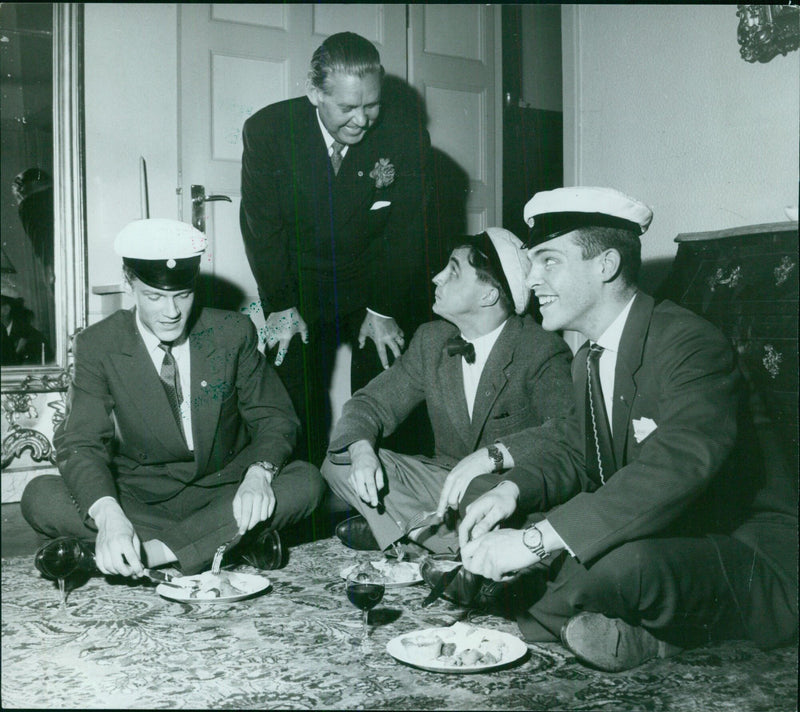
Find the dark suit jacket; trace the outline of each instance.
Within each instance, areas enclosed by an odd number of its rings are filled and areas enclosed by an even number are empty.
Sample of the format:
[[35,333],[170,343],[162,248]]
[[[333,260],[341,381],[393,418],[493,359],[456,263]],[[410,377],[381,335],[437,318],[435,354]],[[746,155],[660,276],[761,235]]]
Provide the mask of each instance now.
[[510,317],[495,343],[481,376],[470,421],[464,391],[461,358],[447,355],[446,341],[459,333],[457,327],[443,320],[423,324],[416,332],[406,352],[387,370],[381,373],[347,402],[334,431],[329,449],[331,453],[341,452],[358,439],[368,439],[374,446],[380,434],[391,434],[419,402],[426,402],[435,440],[435,462],[448,469],[476,449],[500,440],[508,447],[513,457],[535,458],[540,448],[549,446],[550,438],[537,438],[530,429],[564,419],[571,413],[571,392],[569,374],[570,351],[560,336],[545,331],[529,316]]
[[240,481],[249,465],[262,459],[282,465],[292,452],[299,423],[278,376],[259,352],[254,326],[245,315],[203,308],[190,330],[191,405],[194,454],[187,450],[161,382],[136,327],[134,311],[121,310],[80,333],[74,341],[75,369],[66,416],[55,431],[56,460],[64,480],[83,513],[101,496],[116,496],[118,483],[146,503],[167,500],[189,484],[205,487]]
[[[561,433],[562,449],[547,452],[538,462],[525,462],[509,475],[521,489],[520,507],[529,512],[549,510],[546,517],[581,562],[588,562],[624,542],[651,536],[733,534],[760,551],[785,575],[795,566],[797,522],[797,487],[785,478],[763,483],[756,468],[740,468],[732,457],[737,431],[740,379],[730,343],[714,326],[687,310],[668,301],[656,305],[650,295],[637,294],[622,335],[615,373],[613,424],[615,457],[620,469],[600,487],[586,477],[584,467],[584,423],[587,345],[580,349],[572,363],[576,417],[567,422]],[[638,443],[633,421],[650,418],[658,427]],[[775,525],[770,529],[758,528],[759,520]],[[542,492],[558,492],[551,500]]]
[[[412,112],[402,116],[390,106],[383,107],[378,121],[359,143],[349,147],[337,176],[333,172],[314,107],[305,96],[267,106],[248,118],[243,127],[242,190],[240,224],[248,259],[256,279],[265,314],[296,306],[306,321],[352,313],[367,307],[401,321],[410,304],[426,302],[431,268],[426,263],[426,208],[432,188],[430,165],[430,138],[419,117]],[[395,170],[392,184],[378,189],[371,173],[380,159],[388,159]],[[377,202],[388,202],[387,206],[371,209]]]

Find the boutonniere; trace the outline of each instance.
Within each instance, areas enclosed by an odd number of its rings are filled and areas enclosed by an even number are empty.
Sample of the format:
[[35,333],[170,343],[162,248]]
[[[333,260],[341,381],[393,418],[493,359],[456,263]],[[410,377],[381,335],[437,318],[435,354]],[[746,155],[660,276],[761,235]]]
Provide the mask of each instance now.
[[376,188],[381,188],[389,186],[394,181],[395,173],[395,169],[388,158],[379,158],[369,176],[375,180]]

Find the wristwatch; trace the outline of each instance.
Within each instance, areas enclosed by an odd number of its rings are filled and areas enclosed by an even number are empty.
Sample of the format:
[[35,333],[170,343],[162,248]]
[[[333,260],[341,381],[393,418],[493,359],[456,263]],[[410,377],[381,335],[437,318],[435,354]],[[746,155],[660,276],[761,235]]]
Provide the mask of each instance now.
[[498,447],[494,444],[492,444],[487,447],[488,454],[494,465],[492,472],[498,473],[502,471],[504,463],[504,458],[502,453]]
[[279,470],[279,467],[268,461],[256,461],[251,464],[251,466],[257,466],[268,472],[268,480],[270,484]]
[[543,544],[542,533],[535,524],[524,530],[522,540],[524,545],[541,560],[546,557],[546,551]]

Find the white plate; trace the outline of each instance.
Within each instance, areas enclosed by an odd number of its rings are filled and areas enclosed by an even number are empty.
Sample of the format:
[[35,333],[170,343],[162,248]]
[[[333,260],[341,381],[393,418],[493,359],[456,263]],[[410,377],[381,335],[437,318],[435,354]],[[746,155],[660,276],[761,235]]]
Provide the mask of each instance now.
[[[419,564],[415,562],[395,562],[383,559],[382,560],[370,561],[371,566],[388,578],[384,588],[397,588],[409,586],[422,582]],[[341,578],[345,579],[359,564],[353,564],[339,571]]]
[[[386,650],[395,659],[407,665],[434,672],[462,674],[485,672],[505,667],[522,658],[527,653],[527,647],[523,641],[510,634],[457,622],[452,626],[414,631],[397,636],[388,642]],[[483,651],[491,647],[496,648],[501,645],[502,657],[498,662],[457,665],[421,654],[416,654],[414,647],[403,646],[403,639],[410,639],[438,636],[445,643],[456,643],[456,654],[468,648],[476,649]]]
[[170,583],[174,585],[159,584],[156,588],[156,592],[163,597],[179,601],[216,603],[237,601],[254,595],[267,589],[270,585],[270,580],[262,576],[251,574],[223,571],[222,574],[228,576],[231,584],[242,590],[242,594],[223,596],[212,598],[198,598],[191,595],[193,591],[197,591],[204,583],[210,581],[211,573],[207,572],[197,575],[174,578]]

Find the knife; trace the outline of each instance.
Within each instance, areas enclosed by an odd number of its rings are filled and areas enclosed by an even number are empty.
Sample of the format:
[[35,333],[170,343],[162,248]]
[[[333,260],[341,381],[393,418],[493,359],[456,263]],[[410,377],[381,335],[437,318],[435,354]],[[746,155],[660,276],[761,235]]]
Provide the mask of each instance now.
[[184,588],[171,582],[174,576],[165,572],[153,569],[145,568],[143,571],[143,575],[154,581],[175,588]]
[[455,578],[461,570],[463,566],[460,562],[457,566],[449,571],[443,573],[442,577],[421,604],[422,607],[426,607],[439,598],[447,587]]

